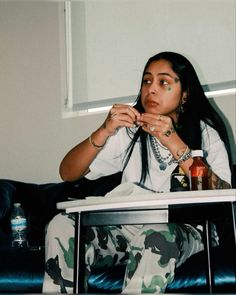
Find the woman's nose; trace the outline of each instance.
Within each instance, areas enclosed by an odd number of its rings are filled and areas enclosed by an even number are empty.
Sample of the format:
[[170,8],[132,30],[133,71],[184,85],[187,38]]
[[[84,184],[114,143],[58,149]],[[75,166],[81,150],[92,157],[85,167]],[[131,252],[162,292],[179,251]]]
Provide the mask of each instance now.
[[155,83],[151,83],[149,87],[149,93],[155,94],[156,92],[157,94],[158,89],[157,85]]

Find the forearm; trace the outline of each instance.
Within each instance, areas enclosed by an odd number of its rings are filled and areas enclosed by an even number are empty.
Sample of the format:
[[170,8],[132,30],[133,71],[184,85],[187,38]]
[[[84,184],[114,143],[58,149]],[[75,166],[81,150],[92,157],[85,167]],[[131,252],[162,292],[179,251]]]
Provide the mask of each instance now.
[[65,157],[63,159],[60,165],[59,171],[61,178],[65,181],[72,181],[77,180],[84,176],[88,171],[90,165],[93,160],[97,154],[95,150],[90,147],[89,143],[87,138],[86,140],[82,142],[67,153]]
[[115,104],[111,109],[107,117],[102,126],[92,133],[91,137],[85,140],[76,146],[65,156],[60,165],[59,171],[61,176],[63,180],[68,181],[73,181],[78,179],[85,175],[89,170],[90,165],[98,154],[105,144],[109,136],[113,136],[119,128],[128,127],[132,127],[136,121],[136,118],[139,114],[137,110],[132,107],[125,105],[121,105]]
[[178,133],[173,133],[168,139],[165,144],[166,144],[166,146],[169,150],[178,164],[186,175],[188,178],[189,176],[189,169],[193,162],[193,160],[191,156],[191,152],[189,148],[185,142],[176,134]]
[[106,143],[108,136],[104,128],[101,127],[93,133],[92,133],[91,137],[86,139],[68,152],[62,161],[60,165],[59,171],[61,178],[65,181],[73,181],[79,179],[85,175],[89,172],[89,167],[90,165],[102,148],[97,147],[102,146]]
[[[176,133],[172,135],[172,140],[168,147],[171,152],[172,153],[174,158],[178,161],[180,158],[181,160],[181,155],[186,152],[188,148],[186,144],[178,137]],[[208,181],[209,189],[230,189],[231,185],[227,182],[223,180],[217,175],[208,167]],[[192,164],[193,160],[191,156],[188,160],[180,161],[179,165],[184,172],[189,178],[189,169]]]

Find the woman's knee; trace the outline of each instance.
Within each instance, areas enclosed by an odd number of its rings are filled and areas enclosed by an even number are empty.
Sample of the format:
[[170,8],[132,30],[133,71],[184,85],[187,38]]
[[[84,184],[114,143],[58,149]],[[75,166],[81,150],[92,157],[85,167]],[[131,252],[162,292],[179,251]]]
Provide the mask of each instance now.
[[47,229],[47,235],[50,236],[52,235],[55,236],[65,235],[65,233],[74,233],[74,220],[72,216],[68,214],[60,213],[53,217],[53,218],[49,223]]
[[134,250],[138,245],[141,251],[151,251],[151,253],[159,255],[161,264],[166,264],[171,259],[177,260],[180,254],[180,249],[178,241],[176,239],[176,228],[170,224],[150,224],[148,225],[144,225],[140,231],[138,236],[132,243]]
[[176,224],[145,224],[139,232],[139,236],[144,236],[146,240],[147,237],[153,237],[155,236],[160,239],[163,239],[168,242],[174,242],[176,238],[177,232],[177,228]]

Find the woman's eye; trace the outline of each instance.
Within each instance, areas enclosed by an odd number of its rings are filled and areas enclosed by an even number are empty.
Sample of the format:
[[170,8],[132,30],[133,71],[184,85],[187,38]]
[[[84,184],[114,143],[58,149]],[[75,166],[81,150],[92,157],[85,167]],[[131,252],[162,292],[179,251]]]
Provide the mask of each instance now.
[[160,83],[162,85],[169,85],[169,83],[165,80],[161,80]]
[[143,84],[151,84],[151,80],[147,79],[144,79],[143,82]]

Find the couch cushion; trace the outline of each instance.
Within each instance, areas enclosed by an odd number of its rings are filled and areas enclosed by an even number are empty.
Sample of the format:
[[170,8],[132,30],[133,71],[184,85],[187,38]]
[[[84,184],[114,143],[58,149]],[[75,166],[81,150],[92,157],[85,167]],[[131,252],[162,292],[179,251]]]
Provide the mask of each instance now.
[[44,273],[44,249],[38,249],[34,248],[26,249],[8,248],[0,247],[0,293],[41,293]]
[[[174,280],[166,287],[166,293],[210,293],[207,284],[206,259],[205,252],[201,251],[188,259],[184,264],[177,268]],[[214,276],[213,283],[213,291],[219,293],[219,292],[236,293],[236,276],[235,253],[232,253],[232,248],[212,247],[212,253],[214,258],[212,271]],[[92,269],[92,272],[88,280],[88,293],[120,293],[122,289],[123,281],[125,270],[125,265],[120,265],[105,269]]]

